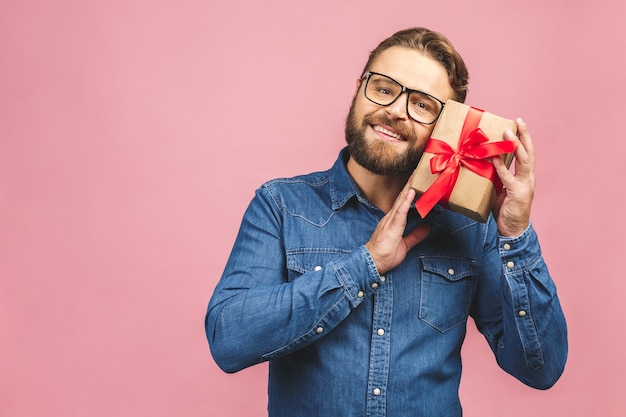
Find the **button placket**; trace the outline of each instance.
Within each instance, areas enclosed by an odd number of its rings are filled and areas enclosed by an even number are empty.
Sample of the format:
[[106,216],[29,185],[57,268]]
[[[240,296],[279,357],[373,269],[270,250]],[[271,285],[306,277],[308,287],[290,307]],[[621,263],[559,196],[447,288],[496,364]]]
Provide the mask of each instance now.
[[372,326],[373,330],[370,337],[370,352],[368,378],[368,388],[367,415],[380,415],[385,409],[386,405],[386,394],[385,392],[388,378],[390,355],[390,339],[387,334],[391,323],[393,295],[393,289],[391,276],[381,276],[381,283],[372,283],[371,287],[376,290],[373,295],[374,305]]

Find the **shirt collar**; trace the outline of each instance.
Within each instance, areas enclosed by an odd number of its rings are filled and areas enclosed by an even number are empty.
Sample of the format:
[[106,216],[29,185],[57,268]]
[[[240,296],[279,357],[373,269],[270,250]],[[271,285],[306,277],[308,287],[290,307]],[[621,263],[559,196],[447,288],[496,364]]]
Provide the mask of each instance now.
[[349,158],[349,153],[347,147],[344,147],[340,152],[339,156],[331,169],[330,182],[330,190],[333,210],[340,210],[352,197],[361,195],[357,186],[348,172],[346,165]]

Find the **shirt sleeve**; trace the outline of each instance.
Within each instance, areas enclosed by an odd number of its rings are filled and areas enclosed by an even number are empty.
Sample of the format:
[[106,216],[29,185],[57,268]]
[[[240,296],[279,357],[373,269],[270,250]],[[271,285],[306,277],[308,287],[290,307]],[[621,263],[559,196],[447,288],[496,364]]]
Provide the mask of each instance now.
[[281,206],[277,205],[265,189],[261,187],[246,212],[224,272],[211,298],[205,318],[205,330],[213,357],[220,368],[227,372],[234,372],[257,363],[285,355],[313,343],[341,322],[350,311],[371,295],[381,280],[374,263],[366,248],[362,246],[291,281],[287,277],[286,259],[283,235]]
[[482,262],[480,280],[472,310],[472,314],[479,330],[485,337],[495,355],[500,367],[527,385],[539,389],[547,389],[556,383],[564,369],[568,350],[566,324],[555,286],[542,255],[536,232],[531,225],[519,236],[511,238],[499,236],[493,221],[491,219],[485,241],[485,257]]

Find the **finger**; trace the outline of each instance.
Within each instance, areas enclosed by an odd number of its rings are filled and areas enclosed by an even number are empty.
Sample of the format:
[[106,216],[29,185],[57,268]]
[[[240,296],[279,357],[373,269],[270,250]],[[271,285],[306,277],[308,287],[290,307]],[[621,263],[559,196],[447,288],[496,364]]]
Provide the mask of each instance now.
[[[412,176],[411,176],[395,200],[394,203],[388,213],[388,214],[392,214],[396,212],[402,206],[406,206],[407,212],[410,205],[415,197],[415,190],[411,188],[411,180]],[[407,200],[409,201],[407,206]]]
[[521,146],[518,146],[515,152],[516,162],[516,171],[519,169],[521,173],[526,173],[534,171],[535,160],[533,143],[526,124],[522,120],[520,117],[516,121],[518,129],[518,133]]
[[[497,156],[492,158],[492,162],[496,171],[496,172],[505,188],[510,185],[514,178],[513,174],[505,164],[501,156]],[[497,190],[498,194],[503,190]]]
[[528,155],[524,146],[522,142],[514,132],[509,129],[505,129],[504,134],[505,140],[512,141],[517,141],[518,143],[514,151],[514,156],[515,154],[516,159],[524,160],[528,158]]
[[408,180],[404,186],[399,196],[398,195],[398,199],[404,199],[406,198],[408,193],[412,188],[411,189],[412,180],[414,173],[413,173]]
[[390,217],[390,224],[392,228],[396,230],[397,237],[400,238],[406,228],[408,212],[412,203],[414,197],[416,193],[414,189],[408,189],[402,200],[399,200],[399,205],[389,213]]
[[396,212],[396,216],[402,216],[404,222],[406,222],[406,217],[417,192],[412,188],[408,188],[404,194],[400,193],[402,198],[397,201],[398,205]]
[[534,149],[531,136],[529,132],[527,124],[520,118],[517,118],[515,122],[517,126],[519,138],[524,147],[526,151],[530,154],[534,153]]
[[430,226],[427,224],[423,224],[418,226],[403,238],[408,251],[409,250],[425,239],[428,235],[430,231]]

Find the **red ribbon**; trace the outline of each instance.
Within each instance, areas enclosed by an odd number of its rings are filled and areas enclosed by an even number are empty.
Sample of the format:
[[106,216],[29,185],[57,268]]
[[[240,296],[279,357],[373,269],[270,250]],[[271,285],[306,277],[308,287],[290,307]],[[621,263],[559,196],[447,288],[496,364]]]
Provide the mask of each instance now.
[[484,159],[514,151],[518,142],[509,140],[488,143],[489,139],[478,126],[483,114],[482,110],[471,107],[464,122],[457,152],[445,142],[434,138],[430,139],[424,151],[436,155],[430,159],[430,166],[432,174],[441,174],[420,197],[415,205],[422,218],[441,200],[448,201],[458,177],[461,165],[465,167],[471,171],[489,180],[495,184],[496,189],[503,187],[492,163]]

